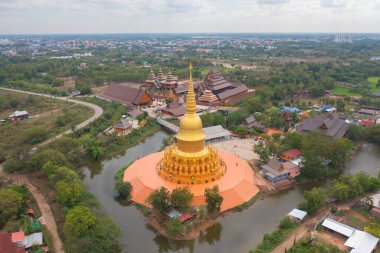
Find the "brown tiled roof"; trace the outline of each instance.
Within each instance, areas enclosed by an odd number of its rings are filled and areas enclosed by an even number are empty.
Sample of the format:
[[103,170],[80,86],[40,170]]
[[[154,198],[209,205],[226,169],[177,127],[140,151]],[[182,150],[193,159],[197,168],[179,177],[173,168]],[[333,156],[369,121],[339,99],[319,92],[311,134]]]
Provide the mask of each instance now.
[[302,155],[302,151],[301,151],[297,149],[292,149],[285,151],[280,154],[283,156],[290,157],[294,158],[292,157],[297,157]]
[[139,110],[133,109],[131,110],[130,110],[127,112],[130,117],[135,118],[141,115],[142,113],[143,115],[143,112]]
[[16,243],[12,242],[11,237],[12,239],[12,234],[10,233],[0,233],[0,253],[24,253],[25,251],[25,247],[19,247]]
[[131,87],[119,84],[110,84],[107,88],[103,95],[105,97],[115,101],[120,102],[124,104],[128,104],[141,105],[140,100],[144,95],[147,92],[144,90]]
[[313,118],[307,119],[297,125],[296,129],[298,133],[305,134],[312,132],[317,132],[330,137],[337,138],[343,137],[347,130],[350,125],[336,115],[323,114],[317,116]]
[[218,94],[217,96],[222,100],[235,95],[244,92],[246,92],[248,89],[246,85],[242,85],[233,89],[227,90]]
[[186,108],[183,106],[178,106],[180,107],[172,108],[163,108],[161,109],[162,111],[170,114],[174,116],[179,117],[184,115],[186,111]]
[[113,128],[122,129],[127,129],[131,127],[131,125],[128,121],[124,120],[121,120],[118,124],[114,125]]

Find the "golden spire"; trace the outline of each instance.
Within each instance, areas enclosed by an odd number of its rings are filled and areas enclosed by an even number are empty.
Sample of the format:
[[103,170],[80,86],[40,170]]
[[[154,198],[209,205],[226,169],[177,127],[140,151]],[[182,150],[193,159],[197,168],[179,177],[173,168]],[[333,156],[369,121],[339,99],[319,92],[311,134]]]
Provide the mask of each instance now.
[[192,76],[192,70],[193,68],[191,63],[190,61],[189,68],[189,77],[188,90],[186,108],[186,114],[195,114],[196,112],[196,106],[194,90]]
[[183,152],[188,153],[192,153],[205,151],[205,135],[203,130],[201,118],[196,114],[196,105],[193,85],[192,74],[192,66],[190,62],[189,68],[190,72],[189,77],[188,91],[186,105],[186,111],[185,115],[181,118],[179,126],[179,130],[177,136],[176,135],[177,141],[178,149]]

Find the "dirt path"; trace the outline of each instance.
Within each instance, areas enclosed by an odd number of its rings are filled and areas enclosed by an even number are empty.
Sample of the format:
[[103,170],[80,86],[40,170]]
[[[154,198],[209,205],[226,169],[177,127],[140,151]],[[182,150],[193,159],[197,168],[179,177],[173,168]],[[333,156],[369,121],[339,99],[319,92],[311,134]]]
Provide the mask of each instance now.
[[[307,217],[295,231],[280,245],[271,252],[274,253],[284,253],[286,249],[287,250],[288,250],[294,246],[294,242],[297,241],[309,233],[314,230],[314,227],[318,220],[322,219],[325,215],[329,213],[328,209],[322,208],[317,214],[310,217]],[[335,205],[339,210],[350,210],[350,206],[357,200],[355,199],[350,201]]]
[[368,219],[359,213],[351,209],[348,211],[349,213],[350,214],[363,222],[367,223],[368,221]]
[[[0,176],[9,179],[13,179],[16,183],[21,185],[25,184],[34,197],[41,211],[43,219],[47,228],[52,235],[52,239],[56,253],[64,253],[63,246],[62,242],[58,234],[57,226],[53,215],[49,205],[46,199],[41,193],[35,186],[31,184],[26,175],[17,175],[5,173],[1,164],[0,165]],[[98,118],[103,114],[103,109],[96,105],[89,103],[81,101],[71,99],[64,97],[57,97],[50,95],[11,89],[0,87],[0,90],[4,90],[27,94],[45,97],[73,103],[78,104],[92,108],[95,112],[93,116],[81,123],[76,126],[75,129],[79,129],[84,127],[91,123]],[[72,130],[68,130],[64,132],[59,134],[36,146],[32,150],[32,152],[36,150],[36,148],[45,145],[66,135],[72,133]]]
[[[67,97],[58,97],[51,95],[25,91],[0,87],[0,90],[4,90],[9,91],[33,95],[45,97],[49,98],[73,103],[89,107],[95,111],[94,115],[76,126],[75,127],[76,130],[84,127],[91,123],[101,116],[103,113],[103,109],[99,106],[87,102],[71,99]],[[49,139],[46,141],[37,145],[37,146],[32,149],[32,152],[36,150],[37,147],[43,146],[55,140],[60,138],[65,135],[71,134],[72,130],[70,129]]]
[[18,175],[5,173],[2,169],[2,165],[0,163],[0,176],[8,179],[12,179],[17,184],[21,185],[25,184],[35,199],[41,211],[43,219],[45,223],[46,227],[51,234],[54,247],[54,251],[57,253],[64,253],[63,246],[62,242],[58,234],[57,226],[53,215],[49,205],[45,198],[35,186],[30,183],[26,175]]

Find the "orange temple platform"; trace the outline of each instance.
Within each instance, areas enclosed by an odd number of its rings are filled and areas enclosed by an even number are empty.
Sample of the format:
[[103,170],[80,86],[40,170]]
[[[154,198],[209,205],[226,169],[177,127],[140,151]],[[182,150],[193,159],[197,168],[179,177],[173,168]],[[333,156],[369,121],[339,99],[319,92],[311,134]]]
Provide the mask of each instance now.
[[[224,176],[217,180],[209,183],[189,185],[189,190],[195,195],[191,206],[199,206],[206,205],[204,192],[207,187],[211,188],[215,185],[218,185],[220,192],[224,199],[221,206],[221,211],[225,211],[234,207],[240,205],[249,200],[257,194],[259,190],[254,181],[254,172],[246,161],[232,154],[221,151],[217,151],[226,164],[227,170]],[[131,193],[133,201],[147,206],[152,207],[147,200],[148,196],[155,190],[161,187],[164,187],[171,191],[175,188],[187,186],[183,184],[179,184],[167,181],[160,177],[157,172],[157,165],[164,155],[164,151],[155,153],[139,159],[134,162],[125,172],[123,180],[131,183],[133,187]]]

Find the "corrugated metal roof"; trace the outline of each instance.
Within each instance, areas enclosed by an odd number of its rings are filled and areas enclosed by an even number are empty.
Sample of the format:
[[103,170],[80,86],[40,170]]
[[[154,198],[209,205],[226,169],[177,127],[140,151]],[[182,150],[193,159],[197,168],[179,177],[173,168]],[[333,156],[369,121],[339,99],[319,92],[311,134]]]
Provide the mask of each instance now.
[[322,224],[322,226],[341,234],[347,237],[349,237],[354,233],[355,229],[349,226],[334,220],[330,218],[326,218]]
[[34,233],[28,236],[25,236],[23,243],[23,244],[25,247],[26,248],[32,247],[34,245],[42,245],[43,243],[43,237],[42,232],[37,232],[39,233]]
[[363,231],[357,230],[355,230],[351,237],[344,243],[344,245],[354,249],[350,252],[365,253],[371,253],[376,247],[379,240],[380,239],[367,233]]
[[296,208],[292,210],[288,215],[294,217],[298,219],[303,220],[307,214],[308,213],[302,210],[298,209],[296,209]]
[[205,140],[209,140],[222,137],[229,137],[231,134],[231,132],[225,129],[220,125],[218,125],[216,126],[208,127],[203,129],[205,134],[206,135]]

